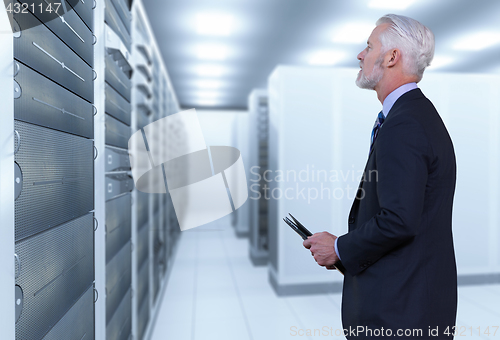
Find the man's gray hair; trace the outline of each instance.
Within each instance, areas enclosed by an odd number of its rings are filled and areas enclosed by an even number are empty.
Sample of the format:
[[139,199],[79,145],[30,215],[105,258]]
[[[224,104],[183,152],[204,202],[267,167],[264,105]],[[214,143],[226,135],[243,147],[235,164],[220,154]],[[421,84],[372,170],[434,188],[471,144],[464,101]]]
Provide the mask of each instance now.
[[405,71],[410,74],[418,77],[418,81],[422,80],[423,73],[426,67],[430,65],[434,55],[434,48],[435,44],[434,35],[431,30],[419,22],[406,16],[391,14],[387,14],[380,18],[376,23],[377,26],[386,23],[391,25],[381,33],[380,40],[382,44],[382,49],[384,53],[391,49],[396,48],[400,50],[402,54],[403,64]]

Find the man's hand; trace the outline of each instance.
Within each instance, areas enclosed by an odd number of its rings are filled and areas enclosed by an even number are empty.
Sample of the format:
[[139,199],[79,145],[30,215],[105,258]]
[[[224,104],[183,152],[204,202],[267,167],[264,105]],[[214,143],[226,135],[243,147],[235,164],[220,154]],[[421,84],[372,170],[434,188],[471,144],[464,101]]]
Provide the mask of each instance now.
[[305,240],[303,242],[304,247],[310,250],[316,261],[320,266],[324,266],[327,269],[335,269],[334,265],[339,259],[335,251],[335,241],[337,237],[327,232],[319,232],[321,233],[316,233],[309,237]]

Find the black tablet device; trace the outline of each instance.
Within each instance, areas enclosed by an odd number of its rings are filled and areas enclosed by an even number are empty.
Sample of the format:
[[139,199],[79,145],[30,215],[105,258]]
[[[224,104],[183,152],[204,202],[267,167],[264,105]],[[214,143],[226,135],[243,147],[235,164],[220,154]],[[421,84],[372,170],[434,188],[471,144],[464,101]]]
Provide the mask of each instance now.
[[[300,235],[303,240],[306,240],[308,236],[311,236],[312,234],[308,229],[303,226],[300,222],[289,213],[289,214],[292,219],[291,221],[288,217],[283,218],[283,219],[296,233]],[[344,275],[345,269],[340,261],[335,264],[335,268]]]
[[296,219],[289,212],[290,217],[294,220],[293,221],[286,217],[283,220],[296,232],[301,236],[303,240],[307,239],[307,237],[312,235],[312,233],[306,228]]

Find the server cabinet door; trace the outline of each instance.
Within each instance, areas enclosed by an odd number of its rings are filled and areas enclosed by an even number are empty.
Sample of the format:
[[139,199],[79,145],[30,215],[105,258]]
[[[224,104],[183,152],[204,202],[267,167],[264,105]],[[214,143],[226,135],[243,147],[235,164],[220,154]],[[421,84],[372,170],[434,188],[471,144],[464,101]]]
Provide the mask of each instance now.
[[[14,57],[18,60],[51,79],[90,102],[93,102],[93,84],[94,72],[91,67],[76,54],[35,17],[29,13],[25,14],[14,14],[14,19],[18,24],[21,30],[19,35],[14,35]],[[29,29],[23,30],[23,27],[32,27]]]
[[42,340],[59,340],[63,339],[67,340],[71,340],[94,339],[94,288],[92,284],[85,293],[54,327],[49,332]]
[[149,261],[145,261],[138,269],[137,286],[137,297],[139,304],[144,300],[145,300],[148,294],[149,290]]
[[88,289],[92,285],[94,277],[94,249],[93,214],[90,213],[77,219],[16,243],[15,249],[20,263],[16,269],[16,284],[22,289],[24,298],[22,311],[19,319],[16,324],[16,338],[22,340],[41,339],[66,313]]
[[90,30],[92,31],[94,30],[93,25],[93,10],[96,6],[96,1],[94,0],[69,0],[69,2],[70,6],[74,9],[79,16],[85,23]]
[[130,127],[126,125],[114,118],[106,114],[105,119],[105,125],[106,133],[105,140],[106,144],[113,146],[120,147],[126,149],[128,148],[128,142],[131,135],[131,131]]
[[114,6],[116,11],[125,27],[128,33],[129,32],[130,34],[131,24],[131,14],[127,4],[127,0],[111,0]]
[[117,309],[123,298],[131,286],[131,244],[129,241],[116,255],[116,256],[109,260],[106,266],[106,315],[107,322],[108,324],[117,312]]
[[130,126],[131,122],[131,107],[130,103],[115,90],[107,84],[105,84],[105,112],[124,123]]
[[118,171],[123,170],[130,170],[130,160],[128,152],[123,150],[106,147],[106,172]]
[[149,194],[138,191],[137,192],[137,224],[139,228],[142,228],[145,223],[147,222],[149,214]]
[[110,85],[119,93],[129,102],[131,101],[131,82],[129,78],[125,74],[115,62],[111,56],[107,55],[105,58],[105,78],[106,82]]
[[94,132],[93,118],[94,110],[93,105],[55,83],[24,65],[19,62],[15,61],[15,86],[19,89],[14,101],[14,114],[16,119],[35,124],[67,132],[89,138],[93,138]]
[[134,183],[132,178],[125,174],[118,175],[106,175],[106,200],[109,200],[119,195],[132,191],[134,187]]
[[139,300],[138,324],[138,330],[139,338],[142,339],[145,333],[148,324],[149,318],[149,295],[146,295],[143,300]]
[[124,297],[112,318],[108,323],[106,329],[106,339],[121,340],[128,340],[131,332],[131,289],[129,289],[127,293]]
[[137,263],[140,268],[147,259],[148,259],[149,239],[149,224],[145,224],[138,232],[137,249]]
[[15,202],[15,235],[16,241],[23,239],[83,215],[92,210],[94,206],[94,185],[93,176],[94,168],[93,157],[94,153],[92,140],[15,120],[14,125],[20,138],[16,138],[15,148],[20,147],[14,159],[19,166],[22,180],[15,186],[20,186],[19,195]]
[[[66,2],[59,0],[52,2],[54,11],[40,11],[39,6],[46,7],[47,3],[43,0],[30,0],[34,7],[28,6],[30,10],[37,9],[32,12],[42,22],[57,36],[77,54],[90,66],[93,67],[93,34],[85,24]],[[69,10],[64,12],[63,4]],[[57,9],[57,14],[54,10]]]
[[113,30],[120,38],[129,51],[131,51],[131,47],[132,43],[131,41],[131,37],[125,26],[124,22],[121,20],[120,16],[117,11],[111,0],[105,0],[105,5],[106,9],[105,14],[105,21]]
[[106,202],[106,262],[110,261],[131,238],[131,194],[127,194]]

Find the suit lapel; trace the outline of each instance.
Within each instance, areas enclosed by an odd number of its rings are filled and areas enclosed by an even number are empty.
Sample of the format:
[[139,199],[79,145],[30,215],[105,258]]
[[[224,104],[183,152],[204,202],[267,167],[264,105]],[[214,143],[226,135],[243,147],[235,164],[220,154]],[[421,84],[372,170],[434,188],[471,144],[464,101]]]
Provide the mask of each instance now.
[[[355,221],[357,213],[358,208],[360,203],[360,199],[358,199],[361,189],[362,191],[363,184],[368,166],[370,159],[371,158],[376,146],[377,138],[374,143],[370,150],[360,183],[356,192],[356,196],[350,210],[349,217],[349,230],[351,230],[351,226]],[[384,124],[388,122],[386,121],[395,115],[393,111],[397,111],[399,107],[403,104],[408,100],[416,99],[424,96],[419,88],[409,91],[401,96],[394,104],[388,114]],[[379,132],[379,137],[383,129],[383,124]]]

